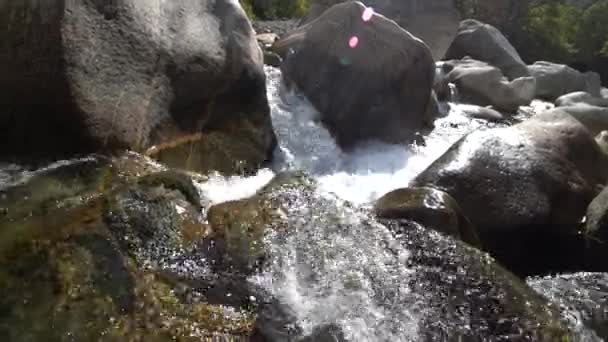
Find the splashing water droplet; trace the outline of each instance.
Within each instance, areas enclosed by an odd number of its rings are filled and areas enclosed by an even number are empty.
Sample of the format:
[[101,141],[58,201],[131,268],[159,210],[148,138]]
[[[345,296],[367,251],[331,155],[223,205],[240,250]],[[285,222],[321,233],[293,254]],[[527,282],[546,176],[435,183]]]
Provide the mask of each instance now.
[[365,22],[366,22],[370,21],[374,14],[374,12],[373,8],[369,7],[367,7],[363,12],[362,16],[362,20]]
[[349,42],[348,43],[350,48],[354,48],[358,46],[359,40],[357,36],[352,36],[349,40]]

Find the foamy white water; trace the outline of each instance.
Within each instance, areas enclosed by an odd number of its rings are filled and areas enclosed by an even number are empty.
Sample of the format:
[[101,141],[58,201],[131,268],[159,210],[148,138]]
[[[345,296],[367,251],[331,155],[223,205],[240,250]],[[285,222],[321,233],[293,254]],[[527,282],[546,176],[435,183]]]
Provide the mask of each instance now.
[[468,118],[460,109],[458,105],[450,104],[449,115],[436,120],[434,129],[426,136],[424,146],[406,146],[385,144],[376,142],[361,147],[350,153],[345,153],[338,147],[328,131],[318,121],[318,113],[310,103],[299,94],[285,88],[281,81],[281,74],[278,68],[266,67],[267,77],[267,88],[273,124],[279,145],[272,170],[260,170],[257,175],[249,178],[212,176],[207,184],[202,185],[203,193],[215,203],[248,197],[270,180],[275,172],[290,170],[303,170],[318,181],[321,190],[335,194],[340,198],[356,204],[366,204],[393,190],[407,186],[412,179],[449,148],[456,141],[470,131],[487,127],[486,121]]
[[434,130],[426,137],[424,146],[405,146],[380,143],[371,143],[350,153],[342,152],[329,133],[318,121],[318,113],[308,101],[300,95],[284,88],[280,72],[277,68],[267,67],[267,89],[272,112],[272,119],[279,143],[281,157],[274,166],[274,170],[297,169],[304,170],[318,180],[321,189],[335,194],[339,197],[357,204],[363,204],[374,200],[392,190],[407,186],[409,182],[449,148],[453,143],[470,131],[488,126],[485,121],[468,118],[453,103],[447,116],[436,120]]

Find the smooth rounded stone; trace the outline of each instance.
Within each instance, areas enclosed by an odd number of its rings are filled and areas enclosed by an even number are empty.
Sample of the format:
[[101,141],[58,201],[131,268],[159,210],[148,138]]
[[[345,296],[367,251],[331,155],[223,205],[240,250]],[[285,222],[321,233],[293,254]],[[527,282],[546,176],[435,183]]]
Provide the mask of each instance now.
[[595,136],[604,130],[608,130],[608,107],[600,107],[583,103],[577,103],[575,104],[556,108],[552,111],[562,111],[567,113],[576,119],[587,128],[592,136]]
[[269,47],[273,45],[275,41],[279,40],[279,36],[275,33],[261,33],[256,35],[256,40],[265,47]]
[[595,138],[596,142],[603,152],[607,154],[608,156],[608,130],[604,130],[597,134]]
[[445,54],[445,59],[450,60],[461,59],[467,56],[471,58],[485,62],[495,67],[499,68],[506,77],[511,80],[521,77],[529,77],[530,75],[526,65],[521,58],[516,50],[498,29],[491,25],[472,19],[462,20],[460,24],[457,35]]
[[585,91],[596,97],[600,97],[600,91],[599,74],[591,72],[582,73],[564,64],[559,64],[543,61],[538,61],[533,64],[528,66],[529,73],[537,80],[536,97],[552,101],[563,95],[578,91]]
[[535,87],[535,80],[531,77],[521,77],[511,81],[507,80],[499,69],[484,62],[478,61],[467,57],[461,60],[452,60],[443,62],[442,67],[445,77],[435,85],[441,89],[445,89],[445,84],[454,83],[457,87],[460,100],[464,103],[468,103],[483,106],[492,106],[498,110],[509,112],[516,112],[520,106],[526,106],[530,104],[534,97]]
[[459,105],[458,108],[461,111],[466,115],[472,118],[481,119],[494,122],[501,121],[505,120],[505,116],[501,113],[493,109],[488,107],[484,107],[473,105]]
[[423,226],[464,241],[475,247],[481,247],[481,244],[474,228],[466,217],[461,213],[461,209],[453,198],[448,194],[439,190],[427,187],[420,187],[418,188],[405,188],[392,191],[386,194],[376,201],[374,205],[375,214],[382,219],[407,219],[417,222]]
[[[0,334],[6,341],[96,341],[100,340],[141,341],[161,341],[197,339],[246,339],[250,334],[254,316],[240,307],[229,308],[227,302],[213,303],[205,289],[214,280],[198,250],[198,245],[208,232],[200,213],[200,201],[191,180],[185,175],[174,171],[146,172],[147,164],[130,157],[111,160],[90,158],[86,161],[67,161],[48,169],[42,169],[21,183],[4,188],[0,197],[0,206],[6,214],[0,221],[0,308]],[[26,191],[32,191],[33,196],[21,197]],[[23,208],[39,208],[34,212]],[[20,202],[11,201],[20,196]],[[51,188],[44,184],[57,184]]]
[[282,64],[283,60],[278,54],[270,51],[265,51],[264,54],[264,64],[278,68]]
[[[400,26],[422,40],[429,46],[434,60],[441,60],[456,34],[460,20],[460,15],[453,2],[448,0],[364,0],[360,1],[375,11],[394,21]],[[309,12],[301,21],[300,25],[305,25],[320,17],[322,13],[332,6],[346,0],[312,0]]]
[[435,66],[429,50],[424,43],[383,16],[375,13],[367,22],[360,20],[365,8],[360,2],[349,2],[333,6],[317,19],[309,24],[300,44],[284,61],[281,67],[285,80],[304,94],[320,113],[321,121],[335,138],[339,146],[347,150],[358,144],[372,140],[378,140],[390,143],[410,143],[415,137],[417,131],[430,125],[434,118],[425,118],[431,95]]
[[203,132],[219,132],[256,148],[260,153],[246,156],[246,163],[260,164],[270,157],[268,153],[275,141],[266,94],[262,54],[256,42],[252,27],[237,1],[186,0],[179,3],[128,0],[108,3],[57,0],[53,1],[9,1],[0,6],[0,20],[5,24],[0,32],[0,39],[4,53],[0,55],[0,103],[3,109],[0,114],[0,158],[58,158],[86,152],[114,152],[128,149],[140,152],[154,146],[163,146],[186,136]]
[[587,333],[589,337],[588,341],[599,341],[608,339],[608,274],[604,273],[588,273],[577,273],[543,277],[544,278],[531,278],[526,281],[530,286],[553,302],[558,303],[565,316],[582,330],[585,329],[592,329]]
[[[254,196],[230,206],[241,211],[222,210],[222,217],[236,227],[249,227],[240,231],[244,236],[256,229],[264,229],[266,237],[266,257],[261,266],[262,271],[277,268],[288,273],[271,273],[275,291],[281,291],[284,278],[292,279],[287,283],[301,296],[296,304],[283,297],[267,291],[257,297],[256,341],[349,341],[355,329],[353,341],[375,327],[367,321],[356,319],[354,325],[343,325],[369,306],[380,305],[384,314],[372,323],[381,324],[378,332],[388,334],[384,327],[397,329],[392,336],[409,337],[413,340],[448,341],[498,340],[507,336],[512,340],[554,341],[567,340],[573,337],[554,306],[530,288],[520,279],[503,268],[488,255],[464,243],[407,220],[376,220],[364,209],[355,209],[347,203],[337,203],[316,191],[315,184],[302,175],[282,174]],[[311,297],[330,300],[334,296],[348,296],[349,291],[364,303],[363,307],[351,302],[341,303],[352,310],[339,315],[335,322],[329,308],[313,319],[322,319],[308,334],[303,331],[298,317],[309,312],[302,305],[315,310]],[[389,264],[362,263],[368,271],[360,272],[361,265],[343,264],[342,244],[350,245],[352,239],[359,241],[361,233],[370,239],[353,251],[357,255],[373,250],[385,256],[378,258]],[[406,308],[411,313],[408,321],[397,322],[399,329],[387,323],[393,315],[400,314]],[[385,278],[398,268],[408,268],[407,276],[397,279]],[[338,280],[329,281],[326,276],[351,272],[346,284]],[[395,264],[386,260],[403,250],[408,254]],[[406,324],[414,321],[417,339],[411,336]],[[366,337],[382,339],[385,335],[365,335]],[[314,250],[319,242],[323,250]],[[323,253],[324,258],[319,258],[317,253]],[[315,258],[310,265],[308,257]],[[327,310],[327,322],[323,319]],[[296,266],[295,274],[290,271]]]
[[600,96],[605,99],[608,99],[608,88],[602,88],[600,92]]
[[[589,204],[586,215],[585,230],[585,235],[592,240],[598,240],[598,242],[605,245],[608,241],[608,188],[604,188],[604,190]],[[604,247],[607,253],[608,255],[608,248]]]
[[604,99],[600,97],[596,97],[587,92],[579,91],[563,95],[556,99],[555,105],[559,107],[566,106],[570,106],[579,104],[586,104],[592,106],[604,107],[608,107],[608,99]]
[[579,225],[584,216],[588,205],[598,193],[598,187],[605,185],[608,175],[608,160],[586,128],[574,118],[563,111],[555,110],[545,112],[514,126],[476,131],[464,137],[411,182],[411,186],[431,186],[449,193],[457,202],[476,228],[484,248],[491,252],[499,261],[518,274],[535,274],[581,268],[584,258],[582,237],[578,232]]

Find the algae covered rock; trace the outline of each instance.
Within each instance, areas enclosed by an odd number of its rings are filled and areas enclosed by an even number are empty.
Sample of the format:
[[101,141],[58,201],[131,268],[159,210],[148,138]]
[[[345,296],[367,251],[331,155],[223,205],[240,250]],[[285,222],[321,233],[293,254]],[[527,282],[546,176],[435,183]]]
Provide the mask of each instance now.
[[474,228],[469,221],[461,212],[461,210],[456,201],[448,194],[442,191],[428,187],[419,187],[417,188],[405,188],[392,191],[377,200],[375,204],[375,210],[377,217],[385,219],[407,219],[415,221],[424,226],[462,240],[476,247],[480,247],[481,245]]
[[[206,297],[206,285],[215,280],[200,250],[200,243],[209,231],[203,220],[199,197],[188,176],[174,171],[146,172],[157,167],[130,162],[126,158],[92,160],[72,161],[34,174],[20,183],[3,188],[0,203],[4,213],[0,220],[0,336],[7,341],[196,341],[207,339],[246,339],[252,330],[253,317],[249,310],[213,302]],[[15,202],[5,200],[20,197],[27,192],[37,194]],[[78,170],[82,175],[75,178],[72,170]],[[23,208],[42,208],[46,208],[31,211]],[[109,174],[113,175],[112,182],[108,184]]]
[[228,263],[224,266],[235,267],[239,270],[249,273],[263,262],[265,254],[264,237],[269,231],[287,229],[288,225],[285,210],[290,203],[281,201],[276,198],[276,192],[287,191],[298,191],[312,187],[313,182],[301,173],[285,173],[276,177],[268,184],[258,191],[256,195],[247,199],[227,202],[216,205],[209,209],[207,217],[212,229],[212,237],[222,249],[222,260]]

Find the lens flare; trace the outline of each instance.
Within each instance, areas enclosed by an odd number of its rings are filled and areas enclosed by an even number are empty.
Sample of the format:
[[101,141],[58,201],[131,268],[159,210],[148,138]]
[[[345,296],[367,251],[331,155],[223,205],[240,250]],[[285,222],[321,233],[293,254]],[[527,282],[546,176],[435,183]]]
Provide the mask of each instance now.
[[359,42],[359,40],[357,36],[352,36],[349,40],[348,44],[350,48],[356,48]]
[[369,7],[367,7],[363,12],[362,16],[362,20],[365,22],[366,22],[370,21],[374,14],[374,12],[373,8]]

